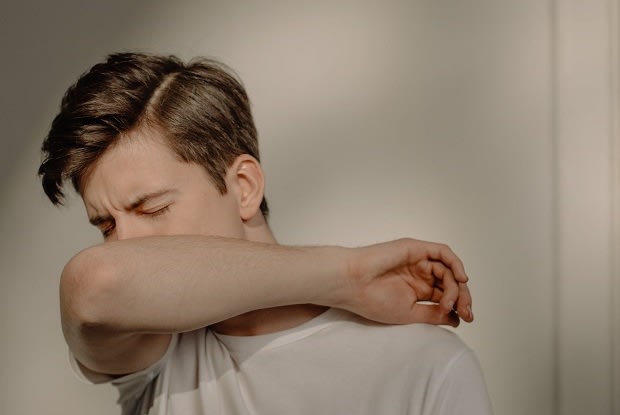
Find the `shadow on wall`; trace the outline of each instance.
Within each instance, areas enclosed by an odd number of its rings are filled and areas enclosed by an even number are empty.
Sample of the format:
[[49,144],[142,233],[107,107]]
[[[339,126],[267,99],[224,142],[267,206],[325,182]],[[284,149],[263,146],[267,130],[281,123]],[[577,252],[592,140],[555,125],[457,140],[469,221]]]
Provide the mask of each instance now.
[[[0,22],[3,34],[0,38],[0,49],[3,55],[3,67],[0,79],[0,111],[3,131],[0,143],[0,189],[5,190],[24,168],[35,169],[30,175],[35,177],[39,158],[38,151],[53,117],[58,111],[61,96],[69,85],[75,81],[80,72],[85,70],[112,50],[115,45],[123,44],[123,37],[145,6],[139,2],[124,2],[117,0],[102,2],[82,2],[75,0],[61,0],[53,2],[14,2],[4,6]],[[0,209],[7,200],[3,197],[0,201]]]

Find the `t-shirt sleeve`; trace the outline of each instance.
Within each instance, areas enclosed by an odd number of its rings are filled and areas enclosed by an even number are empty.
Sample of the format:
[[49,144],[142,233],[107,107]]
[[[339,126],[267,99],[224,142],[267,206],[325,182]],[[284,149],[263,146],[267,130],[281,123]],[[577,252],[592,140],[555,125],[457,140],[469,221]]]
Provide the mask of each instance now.
[[464,414],[492,415],[493,413],[484,378],[477,358],[471,349],[466,349],[455,356],[447,367],[444,375],[443,380],[440,384],[435,403],[435,407],[430,413],[443,415]]

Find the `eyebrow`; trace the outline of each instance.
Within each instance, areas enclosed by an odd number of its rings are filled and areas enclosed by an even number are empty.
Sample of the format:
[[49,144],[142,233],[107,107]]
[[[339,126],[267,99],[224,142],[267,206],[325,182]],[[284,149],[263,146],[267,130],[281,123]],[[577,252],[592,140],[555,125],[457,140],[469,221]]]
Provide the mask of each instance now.
[[[175,190],[166,188],[167,189],[163,189],[151,192],[140,195],[127,205],[129,206],[124,209],[127,211],[131,211],[136,209],[151,200],[165,195],[169,193],[173,193]],[[110,215],[96,215],[98,216],[89,217],[89,221],[92,225],[96,226],[113,221],[113,217]]]

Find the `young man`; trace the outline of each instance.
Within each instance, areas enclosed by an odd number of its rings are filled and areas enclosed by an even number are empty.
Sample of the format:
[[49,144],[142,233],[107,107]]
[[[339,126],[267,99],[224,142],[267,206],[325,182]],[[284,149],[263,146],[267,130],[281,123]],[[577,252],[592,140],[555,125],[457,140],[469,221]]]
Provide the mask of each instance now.
[[105,243],[84,250],[71,259],[63,271],[60,288],[62,325],[77,373],[93,382],[112,382],[119,390],[123,414],[394,414],[490,413],[485,386],[475,356],[454,334],[432,325],[404,323],[458,324],[460,319],[472,322],[471,300],[462,263],[447,246],[414,240],[399,240],[362,248],[321,247],[307,248],[279,246],[268,227],[263,175],[259,161],[257,136],[245,90],[223,65],[204,59],[185,64],[175,58],[140,54],[115,54],[86,73],[68,90],[43,146],[44,159],[39,170],[45,192],[55,205],[63,202],[63,181],[70,180],[83,199],[89,221],[101,230]]

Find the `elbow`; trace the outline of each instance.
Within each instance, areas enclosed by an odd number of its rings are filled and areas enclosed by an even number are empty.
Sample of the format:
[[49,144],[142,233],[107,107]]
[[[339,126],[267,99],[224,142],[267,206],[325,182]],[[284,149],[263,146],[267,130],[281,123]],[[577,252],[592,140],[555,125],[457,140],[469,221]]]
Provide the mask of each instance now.
[[108,325],[107,304],[109,298],[114,298],[114,292],[118,279],[113,268],[114,261],[106,258],[106,251],[100,246],[95,246],[82,251],[73,257],[65,266],[61,275],[60,288],[60,297],[61,315],[64,331],[70,328],[82,331],[91,329],[102,328]]

